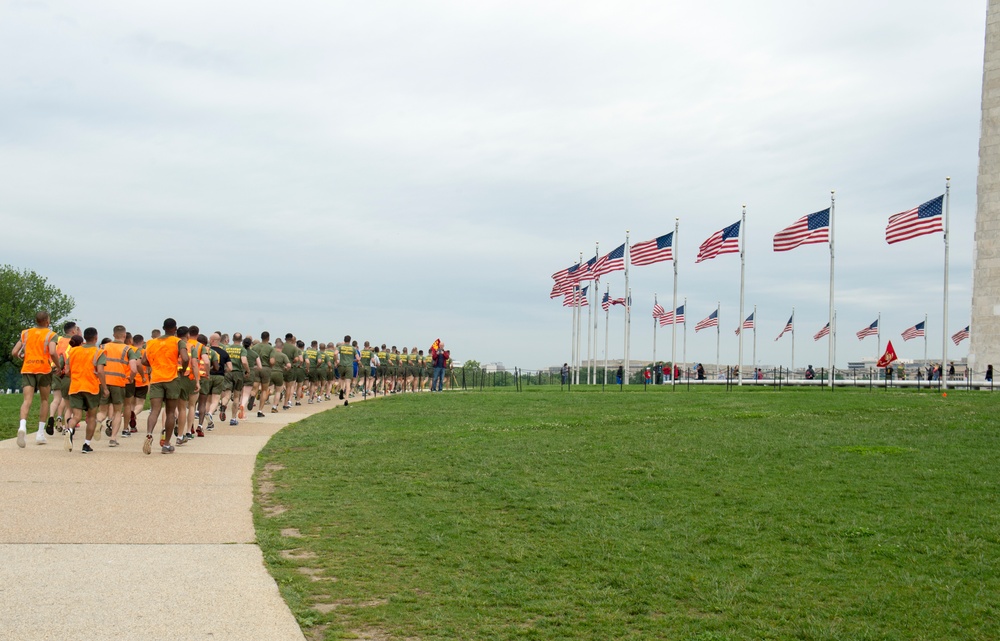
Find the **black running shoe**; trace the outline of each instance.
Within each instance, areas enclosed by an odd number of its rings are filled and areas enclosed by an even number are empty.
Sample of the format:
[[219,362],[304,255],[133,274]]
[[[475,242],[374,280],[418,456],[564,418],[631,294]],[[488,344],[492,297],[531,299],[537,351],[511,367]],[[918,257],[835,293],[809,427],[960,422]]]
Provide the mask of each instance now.
[[46,434],[50,436],[54,434],[54,429],[55,421],[54,417],[50,416],[47,421],[45,429]]
[[341,389],[339,393],[339,398],[340,400],[344,400],[344,391]]
[[85,454],[87,453],[91,453],[94,451],[93,450],[89,444],[85,443],[84,443],[81,449],[81,452]]
[[252,410],[254,405],[255,399],[253,395],[250,395],[252,396],[248,399],[247,406],[247,410]]
[[110,424],[105,428],[105,432],[106,436],[110,437],[112,434],[112,428]]

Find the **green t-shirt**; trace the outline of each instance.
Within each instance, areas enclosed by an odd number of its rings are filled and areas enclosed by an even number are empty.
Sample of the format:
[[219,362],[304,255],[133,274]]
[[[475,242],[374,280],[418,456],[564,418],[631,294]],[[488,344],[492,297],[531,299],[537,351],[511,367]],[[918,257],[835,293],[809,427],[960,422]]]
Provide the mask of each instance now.
[[229,344],[222,347],[229,355],[233,365],[233,371],[240,372],[244,371],[242,362],[242,358],[247,356],[247,350],[240,344]]
[[370,365],[372,350],[369,348],[362,348],[360,351],[360,365],[365,368],[370,367]]
[[304,355],[308,362],[310,370],[315,370],[317,367],[319,359],[319,353],[318,349],[309,347],[304,351]]
[[263,342],[253,347],[255,348],[260,358],[262,367],[266,368],[270,368],[271,366],[270,360],[275,351],[274,347],[269,343],[263,343]]
[[249,368],[252,370],[256,369],[258,365],[257,361],[259,356],[254,345],[250,348],[246,350],[247,354],[246,353]]
[[273,354],[274,362],[274,367],[280,369],[285,370],[291,362],[288,356],[282,351],[275,350]]

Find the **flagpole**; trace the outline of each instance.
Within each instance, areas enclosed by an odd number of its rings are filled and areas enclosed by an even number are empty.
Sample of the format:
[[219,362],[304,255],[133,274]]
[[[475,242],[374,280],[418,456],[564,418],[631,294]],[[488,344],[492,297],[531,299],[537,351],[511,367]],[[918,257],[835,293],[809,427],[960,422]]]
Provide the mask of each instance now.
[[721,326],[720,312],[721,306],[721,301],[717,301],[717,306],[716,317],[717,321],[716,325],[717,329],[717,345],[716,368],[715,375],[717,380],[720,372],[720,348]]
[[793,305],[792,312],[792,318],[791,341],[792,344],[791,349],[791,366],[789,374],[789,379],[791,376],[791,374],[794,370],[794,358],[795,336],[795,328],[794,313],[795,309]]
[[594,280],[594,369],[594,379],[592,385],[597,385],[597,322],[601,315],[597,310],[597,298],[600,294],[601,284],[599,280]]
[[571,338],[569,354],[570,369],[569,374],[569,378],[570,382],[573,382],[573,370],[576,366],[576,285],[573,285],[573,290],[572,294],[573,298],[573,313],[570,327],[571,329],[570,336]]
[[829,236],[830,256],[830,274],[829,297],[829,321],[831,334],[828,343],[828,354],[830,381],[831,388],[834,387],[835,334],[834,317],[834,259],[835,255],[834,246],[834,237],[835,192],[831,189],[830,228]]
[[679,248],[678,237],[679,219],[675,217],[675,229],[672,243],[674,252],[673,265],[673,293],[672,308],[673,314],[671,356],[671,386],[675,386],[676,360],[676,328],[677,320],[676,316],[677,304],[678,261],[677,252]]
[[[609,302],[606,312],[606,337],[604,355],[605,356],[604,363],[604,378],[603,380],[605,384],[607,383],[608,361],[609,339],[609,314],[611,306]],[[610,289],[610,285],[606,284],[606,294],[609,295]]]
[[745,219],[746,217],[746,205],[744,204],[742,208],[740,235],[740,254],[741,266],[740,289],[740,302],[738,348],[738,370],[737,374],[739,387],[743,384],[742,370],[743,362],[743,335],[742,328],[744,320],[745,259],[746,231]]
[[[656,362],[657,340],[657,328],[659,320],[654,314],[653,319],[654,334],[653,341],[653,359],[654,369]],[[654,292],[654,308],[658,303],[657,296],[656,292]]]
[[[591,375],[591,368],[593,360],[591,354],[592,335],[591,333],[592,307],[589,303],[589,297],[588,299],[588,310],[587,333],[587,366],[585,378],[585,382],[589,383]],[[590,287],[593,290],[593,281]]]
[[756,380],[757,361],[756,360],[756,328],[758,324],[758,319],[756,315],[756,305],[754,305],[754,311],[753,334],[753,348],[752,352],[753,356],[753,363],[754,379]]
[[877,321],[877,347],[876,356],[880,358],[881,352],[881,313],[879,311]]
[[947,333],[948,329],[948,303],[949,281],[949,237],[950,181],[950,177],[946,177],[945,207],[944,218],[944,277],[943,300],[942,331],[942,361],[941,365],[942,377],[945,382],[945,388],[947,388],[947,363],[948,337]]
[[[596,380],[597,335],[598,323],[598,313],[596,309],[599,284],[598,278],[594,278],[591,287],[593,295],[593,305],[589,305],[592,309],[588,309],[588,357],[587,380],[589,384],[594,384]],[[595,267],[600,256],[599,251],[599,242],[595,242]],[[591,333],[590,322],[592,312],[593,314],[593,333]],[[593,357],[589,356],[593,353]]]
[[924,360],[924,364],[926,368],[928,357],[928,352],[927,329],[927,325],[928,315],[929,314],[925,313],[924,334],[925,341]]
[[[686,328],[687,306],[687,299],[685,296],[684,301],[685,320],[683,324],[684,328],[683,333],[683,351],[682,358],[686,368],[687,361],[686,360]],[[676,310],[675,312],[675,322],[676,320]]]
[[625,307],[625,324],[624,347],[624,357],[623,380],[624,384],[629,384],[630,366],[630,298],[629,275],[630,248],[629,245],[629,230],[626,230],[626,239],[624,251],[625,283],[626,296]]
[[[574,365],[574,384],[579,385],[579,373],[581,360],[580,339],[580,321],[582,314],[580,307],[581,292],[580,281],[578,281],[574,297],[574,306],[577,311],[575,323],[576,332],[575,337],[576,359]],[[582,258],[582,252],[580,252],[578,262],[582,267],[583,263]]]

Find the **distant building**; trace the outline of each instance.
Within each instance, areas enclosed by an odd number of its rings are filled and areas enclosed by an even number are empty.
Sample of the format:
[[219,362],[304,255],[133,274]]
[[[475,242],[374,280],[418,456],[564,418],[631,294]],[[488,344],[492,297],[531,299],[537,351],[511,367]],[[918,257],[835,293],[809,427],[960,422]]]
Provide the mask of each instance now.
[[482,366],[484,371],[488,373],[493,372],[502,372],[506,371],[505,367],[502,362],[496,362],[492,363],[487,363]]

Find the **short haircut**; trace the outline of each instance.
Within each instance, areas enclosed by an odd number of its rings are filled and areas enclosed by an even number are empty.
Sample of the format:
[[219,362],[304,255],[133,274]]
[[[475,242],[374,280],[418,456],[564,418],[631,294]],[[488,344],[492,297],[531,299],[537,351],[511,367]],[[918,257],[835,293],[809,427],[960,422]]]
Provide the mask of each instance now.
[[207,336],[203,334],[199,334],[197,338],[197,340],[200,344],[204,345],[208,345],[208,338]]
[[90,342],[96,339],[98,335],[98,330],[93,327],[89,327],[84,330],[84,334],[83,334],[85,341]]
[[151,339],[156,339],[160,337],[162,332],[158,329],[154,329],[152,330],[151,331]]
[[172,330],[177,328],[177,324],[175,319],[171,318],[166,318],[163,322],[162,326],[163,330]]
[[294,339],[294,335],[291,333],[286,333],[285,338],[285,342],[290,341]]
[[350,335],[345,335],[344,340],[345,343],[349,343],[351,342],[351,338]]
[[186,326],[182,326],[177,328],[176,335],[179,338],[184,338],[188,336],[189,328]]
[[262,341],[266,341],[270,339],[270,335],[268,331],[262,331],[260,337]]
[[200,334],[200,329],[197,325],[193,325],[188,327],[188,334],[194,336],[196,336]]
[[144,337],[140,334],[136,334],[132,336],[133,344],[143,343]]
[[303,349],[305,345],[303,341],[301,340],[299,340],[296,342],[296,346],[301,349],[302,347]]
[[108,337],[106,337],[101,340],[100,345],[102,346],[112,342],[112,338]]
[[318,343],[318,341],[314,340],[310,342],[312,347],[317,347]]
[[232,336],[232,342],[235,343],[242,343],[243,337],[241,333],[237,332],[235,332]]
[[115,336],[126,335],[126,330],[125,326],[121,325],[116,325],[113,329],[113,335]]
[[35,319],[36,325],[43,325],[48,323],[50,319],[49,312],[45,310],[41,310],[36,313]]
[[63,326],[64,334],[67,334],[78,326],[74,321],[66,321]]

